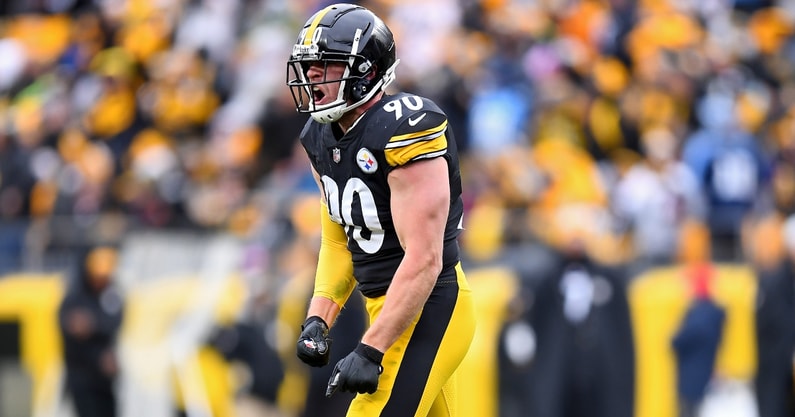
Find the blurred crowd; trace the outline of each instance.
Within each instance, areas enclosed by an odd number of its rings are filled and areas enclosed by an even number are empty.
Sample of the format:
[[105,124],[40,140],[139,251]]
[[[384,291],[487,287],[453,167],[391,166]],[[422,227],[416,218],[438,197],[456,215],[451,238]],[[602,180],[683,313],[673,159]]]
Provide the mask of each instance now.
[[[362,2],[385,18],[398,38],[399,88],[434,98],[448,113],[463,152],[468,209],[505,209],[510,218],[487,239],[478,239],[472,250],[481,255],[509,243],[539,237],[554,240],[572,232],[622,237],[618,255],[655,263],[672,261],[679,228],[689,219],[705,223],[713,232],[716,254],[730,260],[741,255],[740,233],[745,220],[775,213],[783,225],[795,206],[795,41],[795,8],[791,2],[768,0],[601,0],[579,1],[440,0],[431,2],[374,0]],[[245,237],[278,234],[291,214],[293,195],[313,190],[300,152],[294,152],[296,136],[305,118],[295,113],[284,85],[284,62],[298,27],[306,17],[329,1],[111,0],[3,1],[0,52],[0,174],[0,215],[3,221],[3,264],[19,260],[38,267],[44,255],[81,239],[112,240],[135,228],[193,227],[223,229]],[[794,241],[791,221],[787,240]]]
[[[631,264],[634,272],[682,261],[683,233],[695,224],[708,231],[711,260],[772,265],[795,253],[795,2],[783,0],[359,0],[383,18],[397,38],[397,88],[432,98],[447,112],[461,149],[467,231],[461,240],[468,263],[484,263],[535,241],[565,251],[580,251],[607,264]],[[317,192],[296,139],[307,117],[297,114],[285,83],[285,62],[299,28],[313,12],[333,2],[320,0],[4,0],[0,10],[0,272],[57,267],[60,255],[82,244],[119,243],[130,230],[195,229],[225,231],[248,243],[245,267],[255,299],[310,265],[317,242]]]

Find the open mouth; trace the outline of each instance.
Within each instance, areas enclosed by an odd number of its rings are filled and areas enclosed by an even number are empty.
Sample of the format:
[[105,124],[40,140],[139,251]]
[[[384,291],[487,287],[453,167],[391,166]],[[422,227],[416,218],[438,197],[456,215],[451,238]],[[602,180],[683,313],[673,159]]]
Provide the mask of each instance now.
[[325,94],[321,91],[319,87],[313,87],[312,92],[313,101],[317,106],[317,104],[321,104],[322,100],[325,98]]

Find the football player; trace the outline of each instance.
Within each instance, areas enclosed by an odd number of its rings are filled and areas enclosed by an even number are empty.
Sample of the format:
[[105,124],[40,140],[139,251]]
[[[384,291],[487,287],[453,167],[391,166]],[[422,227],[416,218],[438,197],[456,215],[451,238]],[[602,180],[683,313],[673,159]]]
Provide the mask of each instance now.
[[456,144],[444,112],[429,99],[407,93],[387,94],[386,89],[395,78],[396,58],[394,36],[381,19],[361,6],[336,3],[317,12],[304,25],[289,57],[287,83],[292,92],[297,110],[311,115],[299,138],[309,157],[322,197],[322,236],[313,294],[297,345],[297,355],[310,366],[326,366],[332,346],[328,332],[355,287],[364,295],[370,324],[355,349],[335,364],[329,380],[327,396],[338,390],[357,392],[346,416],[456,416],[456,370],[468,350],[474,332],[475,318],[471,292],[460,265],[457,238],[462,228],[461,184]]

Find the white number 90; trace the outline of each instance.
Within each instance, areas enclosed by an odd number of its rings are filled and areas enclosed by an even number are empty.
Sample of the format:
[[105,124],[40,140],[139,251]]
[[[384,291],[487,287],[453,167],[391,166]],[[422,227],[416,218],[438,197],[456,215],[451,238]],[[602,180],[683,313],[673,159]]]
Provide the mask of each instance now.
[[[354,239],[362,250],[370,254],[376,253],[382,247],[384,239],[384,231],[381,226],[373,193],[360,178],[350,178],[346,183],[340,197],[338,185],[329,177],[324,175],[321,178],[325,192],[329,214],[332,220],[343,225],[348,236]],[[354,224],[352,216],[354,195],[358,193],[364,225]],[[365,238],[362,233],[365,228],[370,232],[369,238]]]
[[403,105],[410,110],[416,111],[421,109],[423,107],[423,103],[421,98],[417,96],[412,95],[410,96],[405,96],[398,100],[398,99],[390,101],[383,105],[383,109],[388,112],[394,112],[397,121],[403,116]]

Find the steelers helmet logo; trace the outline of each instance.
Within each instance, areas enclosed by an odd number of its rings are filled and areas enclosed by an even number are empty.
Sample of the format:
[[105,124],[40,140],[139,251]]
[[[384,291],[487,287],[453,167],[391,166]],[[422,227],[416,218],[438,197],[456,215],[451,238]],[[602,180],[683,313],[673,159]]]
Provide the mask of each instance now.
[[375,158],[370,151],[366,148],[361,148],[357,153],[356,157],[356,161],[361,170],[365,173],[369,174],[373,173],[377,170],[378,164]]

